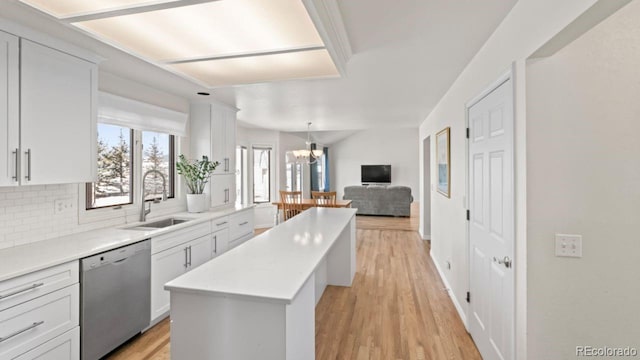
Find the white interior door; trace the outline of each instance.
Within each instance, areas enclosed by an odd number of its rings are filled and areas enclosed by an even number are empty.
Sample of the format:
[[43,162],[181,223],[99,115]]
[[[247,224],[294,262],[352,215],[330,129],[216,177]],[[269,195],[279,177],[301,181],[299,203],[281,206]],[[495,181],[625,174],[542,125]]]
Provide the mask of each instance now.
[[487,360],[500,359],[514,359],[514,269],[512,264],[514,244],[514,221],[513,106],[513,81],[509,78],[468,109],[468,115],[470,131],[469,140],[469,196],[470,222],[469,226],[470,250],[470,309],[469,330],[483,358]]

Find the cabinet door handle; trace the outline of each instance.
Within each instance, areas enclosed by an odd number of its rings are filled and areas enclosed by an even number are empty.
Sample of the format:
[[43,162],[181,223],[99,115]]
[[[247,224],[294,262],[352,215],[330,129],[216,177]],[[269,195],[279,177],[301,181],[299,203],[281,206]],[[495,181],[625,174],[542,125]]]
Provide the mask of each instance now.
[[184,267],[187,268],[188,266],[188,257],[187,252],[188,247],[185,247],[184,250],[185,257],[184,258]]
[[4,299],[8,297],[22,293],[27,291],[32,290],[44,285],[43,281],[40,283],[36,283],[24,288],[10,292],[5,294],[1,294],[0,296],[0,300]]
[[227,221],[223,221],[225,222],[217,223],[216,222],[216,226],[221,226],[227,224]]
[[239,226],[243,226],[248,224],[250,222],[246,221],[241,223],[240,222]]
[[225,158],[224,160],[225,164],[225,172],[228,172],[229,170],[229,158]]
[[26,149],[28,150],[24,153],[27,155],[27,174],[25,177],[27,181],[31,181],[31,149]]
[[217,235],[214,235],[214,253],[218,254],[217,253]]
[[17,147],[14,152],[12,152],[15,156],[15,166],[14,170],[15,172],[15,176],[12,177],[17,183],[18,179],[18,173],[20,156],[19,154],[19,150]]
[[192,265],[192,261],[191,246],[189,246],[188,249],[188,266],[191,267]]
[[43,321],[37,321],[39,322],[34,322],[30,325],[22,329],[16,331],[6,336],[0,337],[0,343],[10,339],[27,331],[35,328],[43,324],[45,322]]

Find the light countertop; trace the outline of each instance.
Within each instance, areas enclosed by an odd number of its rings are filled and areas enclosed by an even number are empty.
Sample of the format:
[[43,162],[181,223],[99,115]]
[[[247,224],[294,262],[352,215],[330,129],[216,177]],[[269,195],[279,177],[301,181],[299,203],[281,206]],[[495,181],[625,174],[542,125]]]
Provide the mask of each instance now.
[[144,223],[131,223],[111,228],[99,229],[46,240],[0,250],[0,281],[5,280],[46,268],[82,258],[123,246],[156,236],[189,227],[193,225],[229,215],[233,213],[254,207],[256,205],[238,205],[238,206],[201,213],[191,213],[183,212],[147,220],[148,223],[170,217],[184,219],[190,219],[190,221],[161,229],[137,230],[127,229]]
[[166,290],[215,295],[249,298],[286,303],[291,303],[300,289],[332,246],[341,233],[355,216],[356,209],[342,208],[312,208],[304,212],[218,257],[165,284]]

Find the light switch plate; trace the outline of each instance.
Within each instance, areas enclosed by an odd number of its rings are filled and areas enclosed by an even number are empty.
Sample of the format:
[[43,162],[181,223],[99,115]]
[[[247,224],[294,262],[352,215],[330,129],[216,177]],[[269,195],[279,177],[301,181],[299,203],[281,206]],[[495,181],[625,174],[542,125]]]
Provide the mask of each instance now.
[[559,257],[571,257],[582,258],[582,235],[564,234],[555,234],[555,255]]

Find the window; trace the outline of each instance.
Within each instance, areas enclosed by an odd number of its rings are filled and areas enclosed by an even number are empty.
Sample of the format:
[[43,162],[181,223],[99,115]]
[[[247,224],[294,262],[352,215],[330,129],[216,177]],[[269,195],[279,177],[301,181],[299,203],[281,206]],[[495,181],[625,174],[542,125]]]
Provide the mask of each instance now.
[[301,163],[297,163],[295,164],[296,172],[296,181],[295,185],[296,185],[293,191],[302,191],[303,189],[302,184],[303,186],[302,174],[303,168]]
[[247,190],[247,148],[243,146],[237,146],[236,151],[236,204],[243,204],[247,203]]
[[293,191],[293,180],[294,176],[293,173],[293,168],[294,164],[290,163],[286,163],[286,191]]
[[[174,136],[163,133],[147,131],[142,131],[142,169],[143,175],[150,171],[156,170],[163,175],[166,181],[166,190],[168,198],[173,198],[175,194],[175,189],[174,182],[175,177],[174,150]],[[145,200],[151,200],[161,197],[163,192],[163,178],[156,172],[152,172],[147,175],[145,183]]]
[[133,160],[133,130],[124,127],[99,123],[97,129],[98,133],[97,148],[97,182],[87,184],[86,208],[90,209],[129,204],[133,203],[133,193],[131,189],[133,182],[132,172]]
[[302,170],[303,168],[301,163],[297,162],[286,162],[286,187],[287,191],[302,191],[302,184],[303,186],[302,177]]
[[270,202],[270,192],[271,158],[271,147],[253,147],[253,191],[254,203],[266,203]]
[[310,164],[310,172],[311,180],[310,178],[311,188],[312,191],[328,191],[329,185],[328,187],[326,183],[327,159],[326,153],[324,153],[312,164]]
[[[151,170],[156,170],[165,176],[166,182],[167,197],[173,198],[175,194],[175,136],[164,133],[132,130],[126,127],[102,123],[98,123],[97,159],[98,180],[94,183],[86,183],[86,210],[133,204],[135,196],[140,196],[139,189],[133,187],[134,178],[142,179],[143,175]],[[161,198],[163,190],[163,181],[161,176],[152,171],[147,177],[145,183],[145,200],[151,200]],[[134,143],[141,143],[142,146],[134,147]]]

